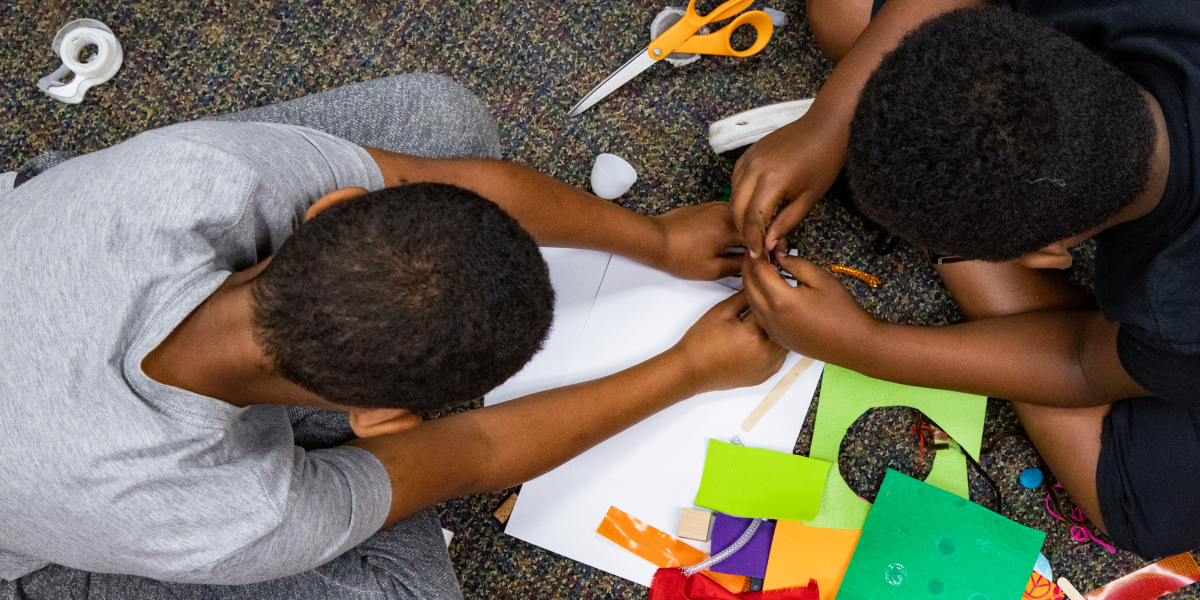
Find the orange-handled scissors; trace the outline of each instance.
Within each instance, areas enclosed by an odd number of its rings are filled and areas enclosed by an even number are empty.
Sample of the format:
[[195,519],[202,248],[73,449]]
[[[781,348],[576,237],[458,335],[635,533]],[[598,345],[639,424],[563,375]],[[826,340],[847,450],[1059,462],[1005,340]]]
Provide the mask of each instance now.
[[[768,43],[773,32],[773,26],[770,16],[761,11],[751,11],[743,13],[726,26],[713,33],[696,35],[700,29],[711,23],[731,18],[751,5],[754,0],[728,0],[705,16],[698,15],[695,9],[695,0],[690,0],[683,17],[651,42],[644,52],[640,52],[583,97],[567,114],[571,117],[578,115],[638,75],[674,52],[744,57],[756,54]],[[735,30],[744,25],[752,25],[758,34],[753,45],[745,50],[735,50],[730,43],[730,39]]]

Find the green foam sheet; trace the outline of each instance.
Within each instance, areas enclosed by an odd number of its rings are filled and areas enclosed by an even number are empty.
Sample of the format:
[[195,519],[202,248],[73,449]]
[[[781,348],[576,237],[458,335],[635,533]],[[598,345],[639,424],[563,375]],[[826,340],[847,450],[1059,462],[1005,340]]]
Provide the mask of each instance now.
[[[840,367],[825,365],[810,456],[836,465],[842,440],[853,423],[868,410],[875,407],[906,406],[920,410],[943,430],[971,456],[978,461],[987,403],[987,397],[901,385],[874,379]],[[804,524],[818,527],[852,529],[862,528],[872,504],[860,498],[847,486],[838,469],[834,468],[830,472],[817,516]],[[967,498],[966,458],[956,452],[940,451],[935,458],[930,483]]]
[[695,500],[696,505],[740,517],[792,520],[812,519],[817,513],[830,464],[829,462],[772,450],[749,448],[710,439],[700,488]]
[[885,478],[845,575],[836,600],[1012,600],[1021,598],[1045,538],[1045,533],[1024,526],[964,499],[890,469]]

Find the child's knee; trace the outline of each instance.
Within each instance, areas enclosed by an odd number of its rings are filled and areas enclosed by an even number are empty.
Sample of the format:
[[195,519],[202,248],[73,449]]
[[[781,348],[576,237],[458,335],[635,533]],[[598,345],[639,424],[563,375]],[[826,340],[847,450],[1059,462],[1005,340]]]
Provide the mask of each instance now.
[[809,24],[818,47],[831,61],[838,62],[846,54],[870,21],[873,4],[872,0],[808,0],[808,16]]
[[462,85],[442,75],[430,73],[419,73],[403,76],[396,76],[406,78],[402,85],[406,87],[413,86],[419,88],[426,97],[443,106],[454,108],[454,113],[469,118],[481,121],[495,122],[483,101]]
[[455,132],[451,139],[443,140],[452,147],[446,150],[454,155],[499,158],[500,152],[498,131],[495,119],[484,102],[468,89],[446,77],[438,74],[423,73],[395,76],[396,82],[391,89],[407,98],[415,87],[422,98],[422,102],[416,103],[428,112],[427,118],[448,120],[447,127]]

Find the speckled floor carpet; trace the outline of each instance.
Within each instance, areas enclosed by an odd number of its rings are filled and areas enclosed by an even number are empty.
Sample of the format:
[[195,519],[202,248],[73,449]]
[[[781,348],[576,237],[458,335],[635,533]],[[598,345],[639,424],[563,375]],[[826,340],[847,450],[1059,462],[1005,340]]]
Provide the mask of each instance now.
[[[638,183],[622,200],[626,207],[650,214],[715,199],[728,181],[733,163],[710,153],[704,138],[707,123],[756,106],[814,95],[832,67],[814,49],[801,0],[759,0],[758,4],[786,11],[792,19],[759,55],[745,59],[707,57],[684,68],[656,66],[577,119],[566,119],[565,112],[578,98],[647,43],[649,22],[662,6],[649,1],[426,0],[188,1],[180,0],[41,2],[18,0],[0,8],[0,171],[13,169],[44,150],[66,148],[86,152],[110,146],[147,129],[289,99],[336,86],[403,72],[437,72],[460,82],[485,100],[498,120],[505,157],[578,185],[585,184],[594,155],[609,151],[626,157],[640,173]],[[456,533],[451,549],[466,598],[644,598],[646,589],[505,536],[491,514],[509,491],[454,500],[441,507],[443,524]],[[825,200],[793,237],[793,243],[814,260],[852,265],[882,277],[884,283],[876,291],[847,280],[862,303],[881,318],[901,322],[945,325],[961,317],[931,269],[905,245],[885,257],[870,251],[876,235],[834,201]],[[998,485],[1005,515],[1049,533],[1044,551],[1055,569],[1086,591],[1140,566],[1141,560],[1122,551],[1112,555],[1095,543],[1080,543],[1044,510],[1045,487],[1026,491],[1016,481],[1021,470],[1037,464],[1036,454],[1020,439],[1009,439],[981,463]],[[36,80],[59,66],[48,45],[58,28],[74,18],[95,18],[109,25],[124,45],[125,63],[116,79],[89,92],[83,105],[71,106],[51,100],[36,89]],[[841,471],[863,490],[878,482],[887,466],[922,475],[917,438],[908,432],[916,415],[903,408],[871,412],[854,426],[842,449]],[[1017,424],[1005,401],[990,401],[985,441]],[[972,468],[973,499],[995,509],[995,490]],[[815,409],[797,442],[797,452],[807,453]],[[1200,585],[1174,596],[1200,599]]]

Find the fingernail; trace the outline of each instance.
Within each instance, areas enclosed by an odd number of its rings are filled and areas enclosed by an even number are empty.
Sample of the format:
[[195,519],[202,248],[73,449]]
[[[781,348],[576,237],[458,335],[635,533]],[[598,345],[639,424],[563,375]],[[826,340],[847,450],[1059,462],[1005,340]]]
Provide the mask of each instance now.
[[758,257],[758,253],[753,251],[754,250],[750,250],[749,253],[751,257],[752,258],[756,258]]

